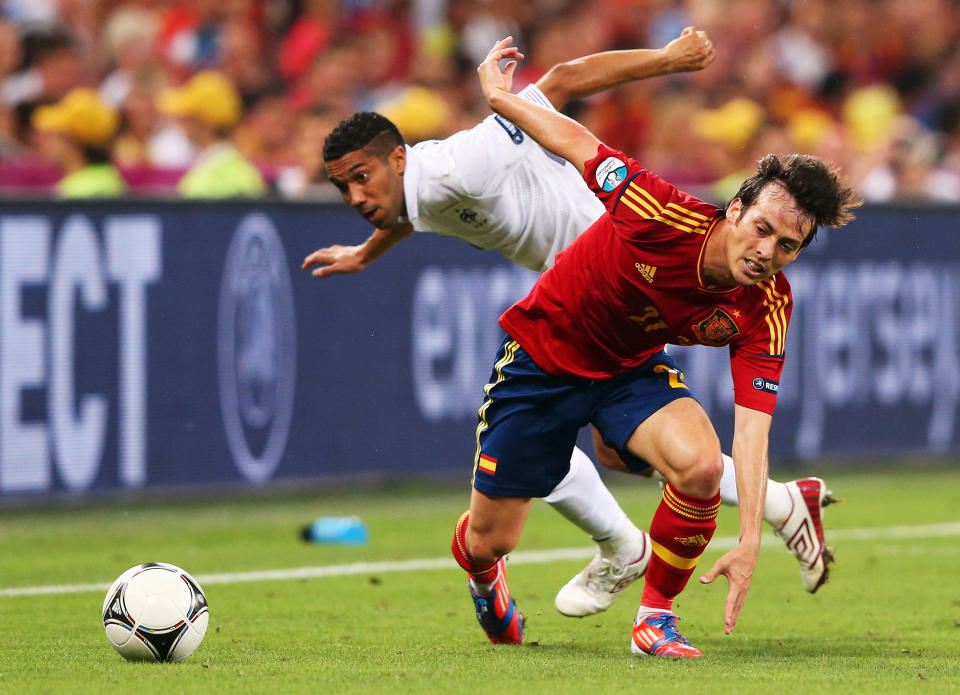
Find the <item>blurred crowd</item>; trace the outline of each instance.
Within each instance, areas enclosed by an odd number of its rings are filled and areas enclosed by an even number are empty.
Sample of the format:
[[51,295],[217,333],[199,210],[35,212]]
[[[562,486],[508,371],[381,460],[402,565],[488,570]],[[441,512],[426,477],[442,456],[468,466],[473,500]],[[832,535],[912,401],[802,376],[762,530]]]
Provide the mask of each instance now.
[[726,200],[765,152],[810,152],[836,163],[867,201],[910,200],[960,201],[960,2],[949,0],[410,0],[0,0],[0,195],[229,197],[270,195],[292,198],[337,197],[324,178],[321,149],[326,133],[356,110],[378,110],[394,120],[409,142],[446,136],[486,116],[474,70],[496,40],[511,34],[527,56],[516,77],[514,89],[536,80],[555,63],[602,50],[663,46],[690,24],[707,31],[716,43],[718,59],[704,71],[623,85],[566,108],[609,145],[625,150],[668,179],[718,201]]

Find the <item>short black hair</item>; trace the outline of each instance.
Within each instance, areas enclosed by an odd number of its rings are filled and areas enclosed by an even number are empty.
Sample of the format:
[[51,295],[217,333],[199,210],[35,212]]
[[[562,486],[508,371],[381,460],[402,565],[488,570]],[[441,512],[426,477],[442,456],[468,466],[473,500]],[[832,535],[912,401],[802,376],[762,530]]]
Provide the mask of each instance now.
[[795,154],[784,155],[768,154],[758,162],[757,173],[742,184],[734,199],[740,199],[744,211],[755,203],[761,191],[770,183],[777,183],[790,193],[805,218],[812,223],[811,229],[802,242],[801,248],[806,247],[812,240],[821,226],[840,227],[854,218],[851,210],[863,203],[852,189],[843,185],[837,169],[813,155]]
[[336,160],[348,153],[365,148],[381,135],[384,147],[378,148],[384,150],[376,154],[384,157],[397,146],[404,145],[404,140],[397,127],[388,119],[379,113],[371,112],[358,112],[341,122],[325,139],[323,149],[324,161]]

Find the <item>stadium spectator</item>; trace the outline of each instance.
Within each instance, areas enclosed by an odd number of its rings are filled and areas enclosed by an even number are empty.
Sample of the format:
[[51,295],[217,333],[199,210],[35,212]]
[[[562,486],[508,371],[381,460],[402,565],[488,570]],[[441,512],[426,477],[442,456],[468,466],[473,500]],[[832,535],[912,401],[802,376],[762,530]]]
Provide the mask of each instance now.
[[218,198],[263,195],[267,189],[265,182],[256,167],[239,152],[230,140],[231,133],[241,116],[241,98],[234,85],[222,74],[212,71],[202,71],[183,86],[162,91],[158,97],[158,107],[163,113],[176,117],[198,152],[196,160],[177,185],[179,195],[188,198]]
[[330,42],[335,30],[338,17],[337,0],[306,0],[303,5],[303,11],[295,20],[282,39],[278,56],[279,75],[288,82],[295,82],[303,75],[312,63],[315,57],[323,52]]
[[263,41],[257,25],[246,16],[230,16],[224,23],[218,39],[219,59],[215,68],[231,80],[246,100],[255,97],[271,87],[275,80],[273,67],[263,54]]
[[286,198],[302,199],[309,198],[334,199],[340,196],[327,178],[323,160],[323,144],[326,137],[340,121],[331,112],[318,107],[300,114],[294,127],[292,142],[292,147],[297,159],[296,163],[282,168],[278,173],[277,182],[278,193]]
[[3,99],[6,104],[24,108],[21,113],[26,113],[37,104],[59,100],[75,87],[83,86],[93,80],[89,72],[90,65],[84,60],[84,56],[75,39],[68,33],[59,29],[36,26],[23,34],[21,43],[23,54],[20,70],[4,79]]
[[339,118],[344,118],[357,109],[357,85],[362,68],[362,55],[356,44],[347,38],[334,40],[322,54],[317,55],[299,80],[290,86],[290,100],[294,109],[320,108],[329,110],[337,114]]
[[103,30],[103,47],[109,71],[100,82],[99,89],[101,96],[115,107],[120,107],[135,84],[143,80],[146,75],[156,70],[159,62],[156,53],[156,40],[159,24],[159,20],[155,12],[141,5],[127,4],[116,8],[106,19]]
[[[266,89],[283,88],[294,113],[317,107],[335,110],[341,118],[400,98],[409,87],[424,87],[438,93],[445,101],[451,132],[470,124],[486,110],[472,79],[472,71],[496,36],[511,34],[544,65],[525,65],[517,76],[517,88],[537,79],[547,65],[577,53],[663,43],[685,25],[697,25],[728,40],[710,79],[697,75],[678,88],[672,81],[626,85],[568,108],[603,140],[639,154],[678,183],[711,195],[750,166],[751,144],[737,148],[689,133],[671,119],[720,108],[739,96],[761,105],[767,117],[757,136],[772,129],[820,131],[823,146],[851,156],[842,166],[860,170],[859,157],[887,159],[881,170],[903,168],[902,149],[861,149],[843,114],[850,97],[865,89],[894,90],[896,115],[914,118],[931,137],[932,147],[924,145],[910,157],[910,170],[929,169],[928,183],[918,188],[901,176],[886,187],[885,199],[906,195],[951,200],[957,149],[943,114],[960,95],[960,5],[949,0],[853,0],[839,4],[821,0],[655,0],[445,0],[413,3],[403,0],[109,0],[7,0],[0,11],[8,23],[0,33],[0,129],[8,132],[0,146],[27,166],[38,157],[24,138],[34,106],[55,101],[75,86],[97,87],[108,101],[119,108],[134,82],[156,93],[170,83],[180,84],[201,70],[216,69],[232,79],[247,104]],[[670,157],[669,142],[680,135],[705,147],[683,164]],[[161,168],[182,166],[182,141],[148,163]],[[815,125],[811,112],[830,118],[833,126]]]
[[116,111],[102,100],[93,89],[78,88],[71,91],[58,103],[37,108],[33,113],[32,122],[36,130],[40,148],[46,157],[65,172],[56,189],[59,197],[67,198],[116,197],[126,192],[126,184],[114,165],[110,161],[110,146],[117,129],[118,117]]
[[279,90],[267,90],[248,101],[248,105],[242,119],[237,127],[233,138],[238,150],[246,157],[263,169],[273,171],[292,164],[296,159],[294,148],[293,129],[297,114],[290,109],[284,94]]

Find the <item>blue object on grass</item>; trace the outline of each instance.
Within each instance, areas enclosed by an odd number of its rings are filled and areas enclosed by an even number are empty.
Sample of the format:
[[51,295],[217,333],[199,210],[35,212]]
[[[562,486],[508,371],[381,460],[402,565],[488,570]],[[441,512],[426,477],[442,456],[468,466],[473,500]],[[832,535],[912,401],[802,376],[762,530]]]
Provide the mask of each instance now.
[[365,545],[369,539],[369,534],[366,526],[360,518],[355,516],[348,517],[320,517],[302,529],[301,535],[304,540],[323,544],[358,545]]

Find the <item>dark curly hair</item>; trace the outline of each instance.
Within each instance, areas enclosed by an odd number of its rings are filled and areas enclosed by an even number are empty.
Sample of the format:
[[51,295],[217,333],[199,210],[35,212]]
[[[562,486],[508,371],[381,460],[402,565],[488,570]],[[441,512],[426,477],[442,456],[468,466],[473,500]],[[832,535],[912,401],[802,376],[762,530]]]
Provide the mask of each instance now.
[[323,148],[324,161],[336,160],[350,152],[366,148],[372,145],[377,156],[385,157],[396,147],[404,144],[403,138],[396,126],[387,118],[375,112],[358,112],[339,123],[337,127],[326,136]]
[[811,230],[800,245],[802,249],[812,241],[821,226],[839,227],[855,218],[851,211],[863,203],[851,188],[844,186],[841,182],[837,170],[815,156],[799,154],[782,155],[768,154],[759,161],[757,173],[742,184],[735,197],[741,199],[743,211],[755,203],[761,191],[770,183],[777,183],[792,195],[805,219],[812,223]]

